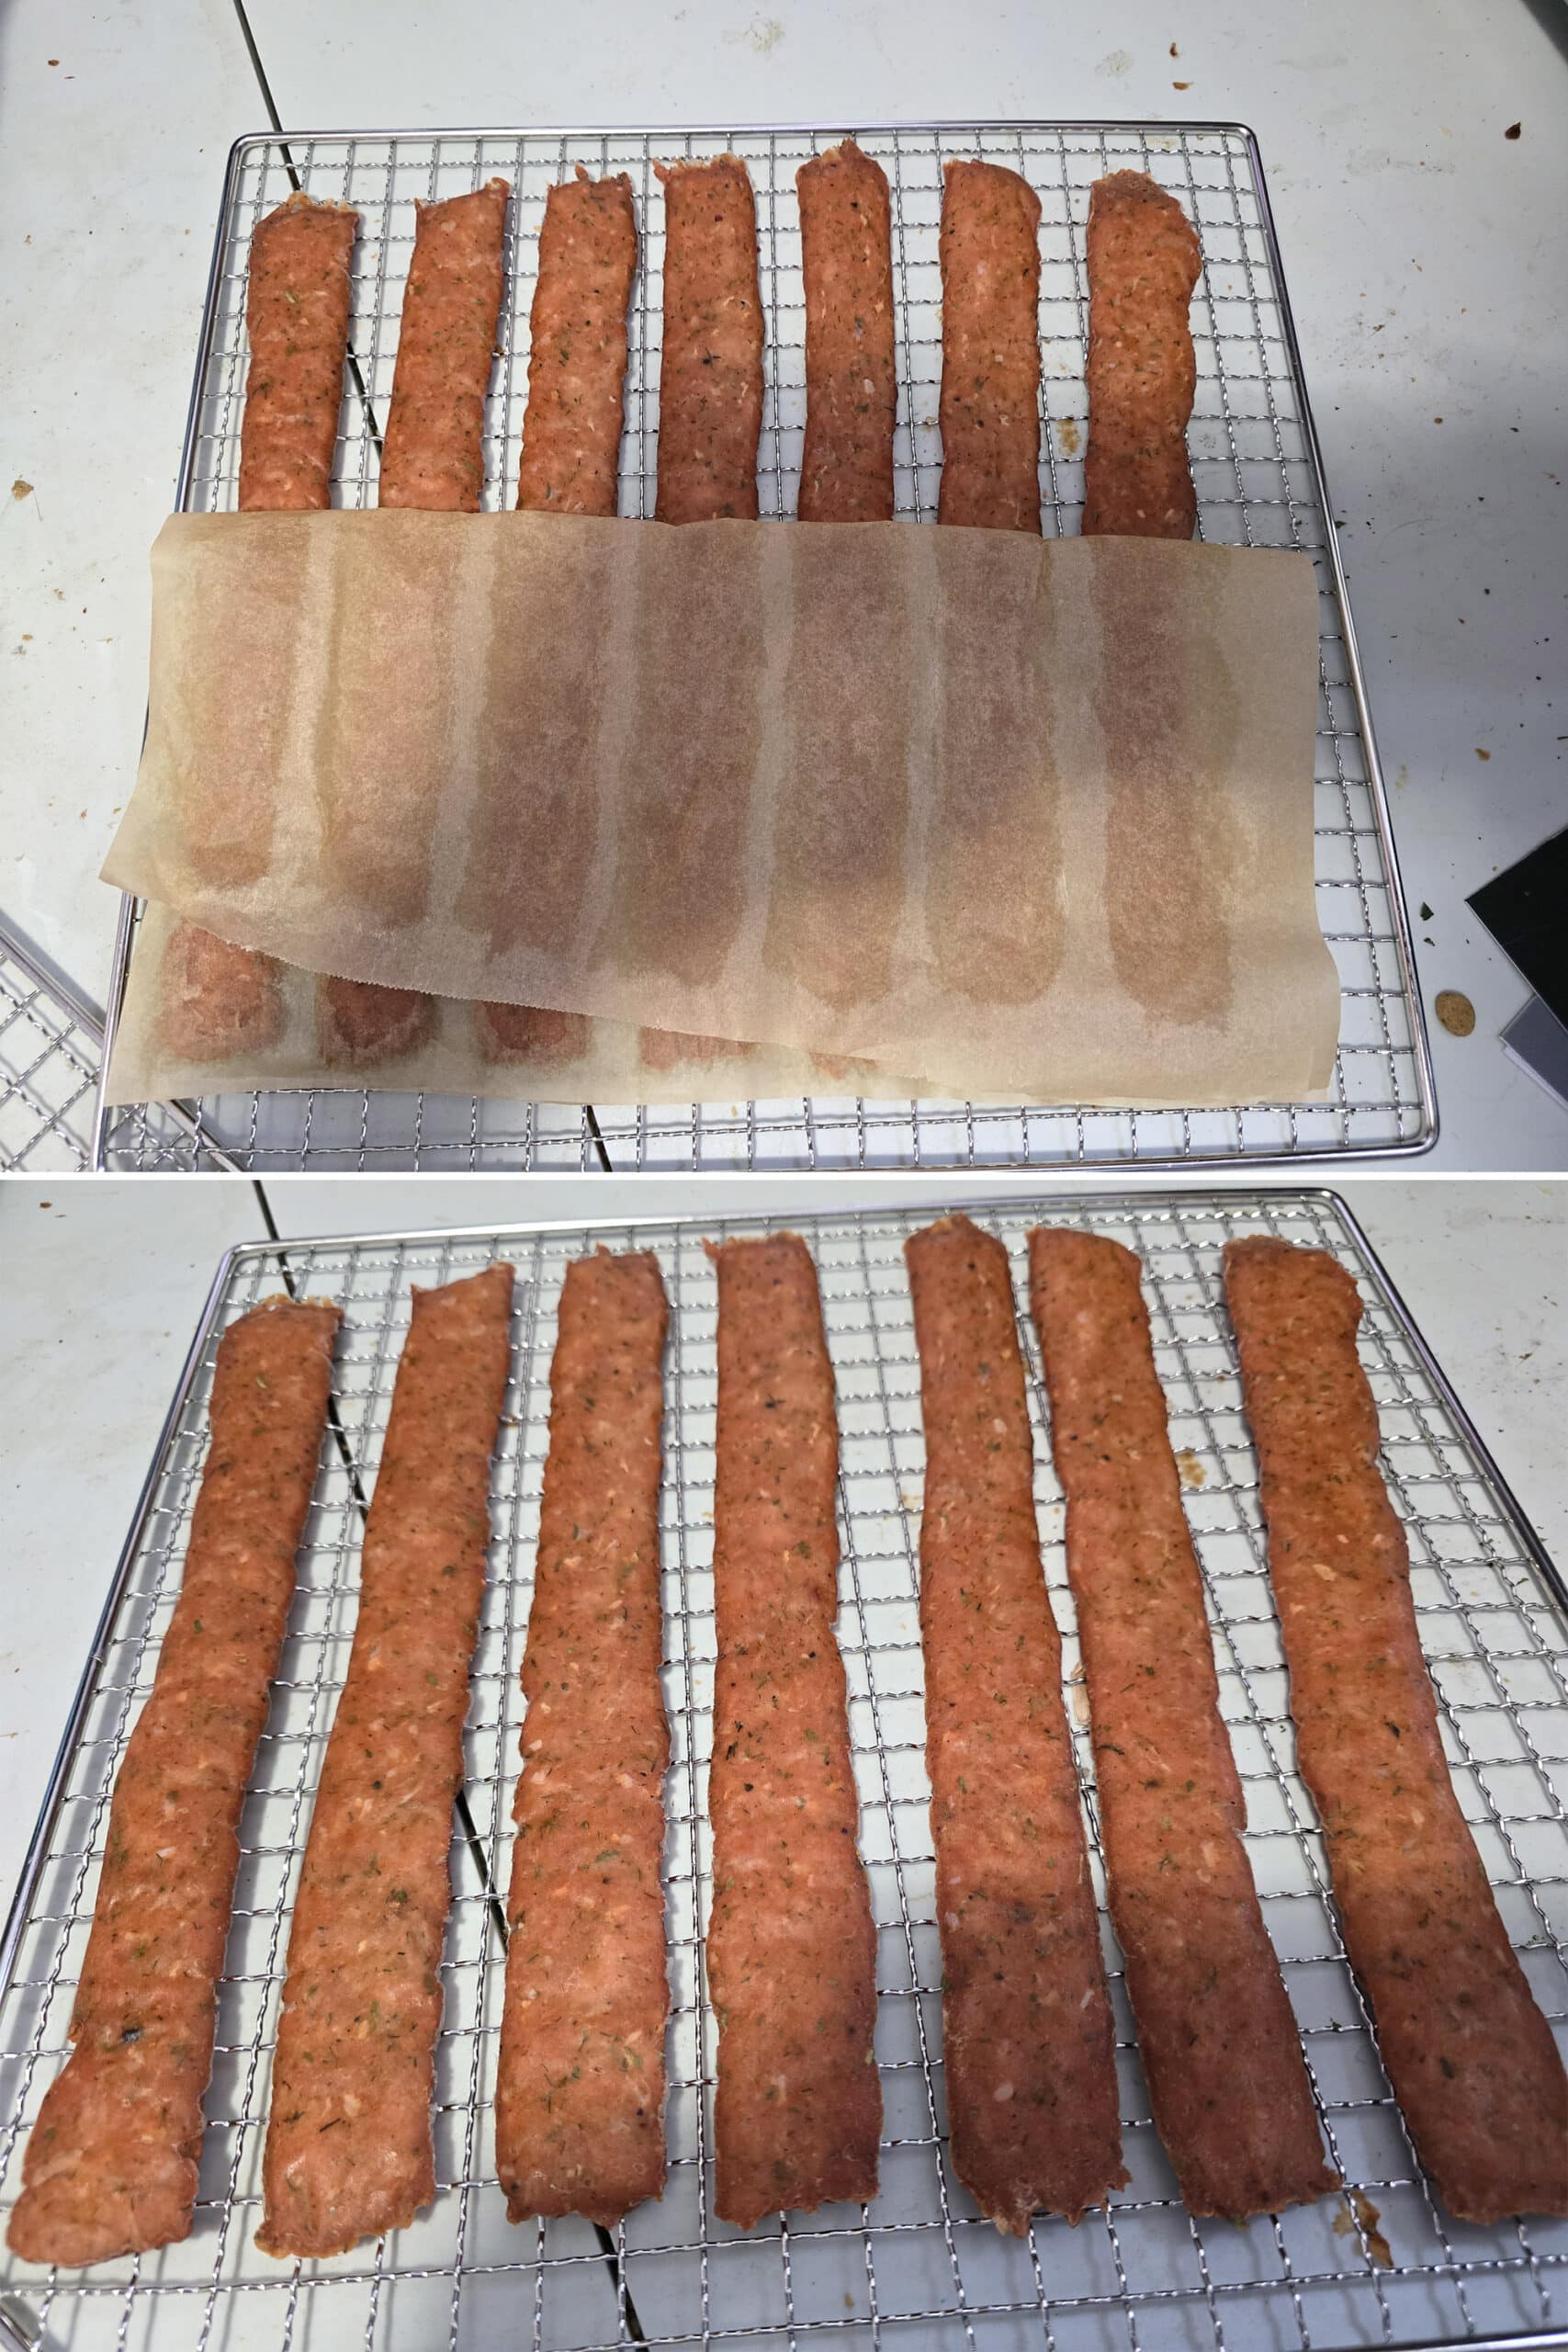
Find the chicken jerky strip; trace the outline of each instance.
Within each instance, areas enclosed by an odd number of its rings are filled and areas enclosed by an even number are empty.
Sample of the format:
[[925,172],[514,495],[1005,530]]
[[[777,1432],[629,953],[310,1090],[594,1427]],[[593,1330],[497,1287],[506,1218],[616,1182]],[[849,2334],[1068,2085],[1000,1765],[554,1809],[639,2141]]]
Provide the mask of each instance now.
[[803,1241],[788,1234],[711,1249],[719,1281],[714,1578],[717,1646],[709,1796],[714,1853],[706,1970],[719,2028],[716,2117],[717,2214],[744,2228],[769,2213],[875,2196],[882,2101],[874,2054],[876,1946],[866,1877],[857,1849],[858,1804],[849,1747],[845,1675],[834,1632],[839,1549],[834,1504],[839,1450],[833,1385],[814,1265]]
[[739,158],[726,153],[706,164],[685,162],[654,167],[663,187],[666,227],[656,518],[672,524],[758,516],[757,464],[763,396],[763,320],[759,282],[754,198],[746,166]]
[[[503,246],[510,183],[495,177],[472,193],[416,206],[415,241],[403,300],[393,386],[380,461],[378,503],[385,509],[478,512],[484,478],[482,447],[484,404],[494,357],[503,286]],[[316,987],[318,1035],[324,1060],[348,1070],[370,1069],[410,1053],[427,1041],[434,1023],[434,1000],[423,992],[322,975]],[[352,832],[341,851],[353,856]]]
[[[356,210],[295,193],[257,225],[252,241],[245,308],[250,359],[242,424],[238,503],[242,511],[309,511],[327,509],[347,348],[351,301],[350,260],[360,220]],[[183,922],[169,933],[161,967],[162,1027],[169,1048],[191,1061],[215,1061],[276,1043],[285,1019],[276,962]]]
[[264,2220],[255,2243],[269,2255],[321,2257],[409,2222],[434,2193],[431,2100],[442,1998],[437,1974],[450,1899],[448,1854],[489,1532],[489,1473],[508,1374],[513,1268],[504,1264],[439,1290],[416,1290],[363,1545],[359,1607],[349,1665],[327,1748],[294,1912],[264,2156]]
[[1086,237],[1090,320],[1086,379],[1089,408],[1082,533],[1190,539],[1196,524],[1196,503],[1185,438],[1195,391],[1195,365],[1188,307],[1201,267],[1199,239],[1178,201],[1145,175],[1122,170],[1093,184]]
[[897,404],[889,190],[885,172],[851,139],[806,163],[796,174],[805,291],[807,412],[798,508],[800,521],[859,522],[892,519],[894,512],[893,444]]
[[378,503],[384,508],[478,512],[484,482],[482,446],[484,404],[494,358],[503,282],[503,240],[510,184],[496,177],[473,193],[417,206],[416,235],[403,301],[392,392],[381,457]]
[[998,164],[956,160],[946,163],[939,243],[942,295],[942,363],[939,414],[943,454],[938,512],[940,523],[1041,533],[1038,320],[1040,201],[1022,176]]
[[595,181],[579,165],[576,178],[549,187],[539,243],[538,272],[531,311],[531,348],[517,503],[519,509],[610,517],[616,514],[618,456],[623,429],[623,390],[627,360],[627,309],[637,262],[637,238],[630,180],[625,173]]
[[161,1645],[152,1690],[131,1736],[113,1793],[93,1924],[71,2021],[72,2056],[46,2094],[24,2158],[23,2189],[9,2223],[10,2250],[26,2260],[73,2267],[151,2250],[188,2235],[197,2195],[204,2094],[210,2075],[216,2007],[239,1855],[238,1826],[295,1585],[295,1562],[319,1463],[339,1309],[271,1299],[230,1327],[220,1344],[209,1408],[210,1444],[196,1504],[178,1601]]
[[238,504],[242,511],[314,511],[329,507],[331,473],[341,404],[351,304],[350,258],[359,225],[358,211],[295,193],[256,226],[250,252],[245,319],[251,355],[242,425]]
[[551,1376],[550,1431],[523,1681],[526,1708],[508,1914],[510,1928],[496,2096],[497,2168],[512,2219],[579,2213],[608,2228],[664,2185],[664,2037],[669,2004],[660,1864],[669,1734],[660,1680],[663,1645],[659,1539],[662,1357],[669,1311],[655,1256],[600,1253],[570,1265],[561,1294]]
[[1269,1571],[1281,1626],[1300,1768],[1322,1820],[1334,1892],[1349,1957],[1371,2006],[1382,2060],[1420,2156],[1454,2216],[1487,2225],[1521,2212],[1568,2213],[1568,2084],[1551,2036],[1516,1958],[1450,1776],[1412,1600],[1406,1540],[1378,1469],[1378,1411],[1355,1345],[1362,1308],[1354,1281],[1327,1253],[1262,1237],[1226,1245],[1224,1279],[1240,1360],[1245,1408],[1259,1459]]
[[1073,1755],[1063,1701],[1061,1647],[1042,1571],[1032,1491],[1032,1448],[1006,1249],[963,1216],[928,1227],[905,1244],[919,1357],[926,1464],[920,1537],[920,1614],[943,1984],[943,2053],[954,2170],[985,2212],[1004,2231],[1022,2236],[1039,2209],[1077,2219],[1123,2182],[1111,2016]]
[[1337,2185],[1326,2164],[1298,2030],[1266,1927],[1243,1838],[1246,1803],[1223,1716],[1200,1570],[1184,1512],[1135,1257],[1114,1241],[1057,1227],[1030,1233],[1031,1298],[1045,1370],[1055,1460],[1066,1501],[1067,1563],[1085,1662],[1111,1908],[1122,1949],[1154,2117],[1190,2213],[1237,2219],[1314,2199]]

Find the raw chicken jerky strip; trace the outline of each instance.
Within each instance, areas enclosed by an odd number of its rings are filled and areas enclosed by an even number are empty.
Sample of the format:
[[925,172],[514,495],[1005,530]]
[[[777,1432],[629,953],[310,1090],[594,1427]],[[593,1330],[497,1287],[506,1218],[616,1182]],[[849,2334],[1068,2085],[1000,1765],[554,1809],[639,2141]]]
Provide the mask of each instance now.
[[857,1849],[858,1805],[849,1748],[845,1675],[834,1632],[839,1548],[834,1510],[838,1444],[833,1381],[812,1259],[799,1238],[786,1234],[711,1249],[719,1283],[714,1586],[717,1644],[709,1805],[713,1834],[713,1897],[706,1948],[708,1980],[718,2023],[716,2206],[720,2218],[748,2228],[767,2213],[874,2196],[882,2102],[874,2062],[875,1939],[866,1879]]
[[264,2157],[264,2220],[255,2243],[269,2255],[319,2256],[346,2251],[361,2239],[408,2224],[434,2194],[431,2101],[442,1998],[437,1975],[450,1900],[448,1860],[453,1799],[461,1781],[469,1670],[484,1582],[490,1467],[507,1380],[513,1269],[503,1264],[440,1290],[416,1290],[364,1540],[359,1606],[349,1666],[326,1751],[294,1913]]
[[1038,310],[1040,201],[1022,176],[996,164],[956,160],[946,163],[940,234],[942,300],[942,360],[940,420],[943,456],[939,503],[939,522],[1041,533]]
[[[252,240],[246,304],[250,360],[242,424],[238,504],[244,511],[318,510],[328,508],[351,308],[350,260],[360,217],[352,208],[316,201],[298,191],[259,224]],[[275,1045],[283,1026],[277,965],[264,955],[236,946],[191,923],[180,922],[169,933],[160,970],[161,1027],[166,1046],[181,1057],[202,1063]]]
[[756,469],[761,420],[763,324],[759,282],[754,198],[746,165],[728,153],[705,164],[684,162],[654,167],[664,190],[665,243],[656,518],[672,525],[759,515]]
[[[396,367],[379,469],[378,503],[382,508],[477,512],[484,481],[482,448],[484,403],[494,357],[503,284],[503,247],[509,182],[496,177],[473,193],[418,206],[415,240],[402,307]],[[411,1053],[427,1041],[434,1023],[434,1000],[422,992],[323,976],[317,982],[317,1024],[323,1059],[347,1070],[373,1069]]]
[[1245,1408],[1259,1459],[1269,1571],[1280,1619],[1301,1770],[1319,1812],[1348,1955],[1372,2007],[1382,2056],[1419,2154],[1450,2212],[1486,2225],[1519,2212],[1568,2213],[1568,2086],[1552,2038],[1512,1949],[1450,1777],[1412,1600],[1407,1545],[1378,1468],[1379,1419],[1355,1342],[1362,1307],[1353,1280],[1328,1254],[1262,1237],[1226,1245],[1224,1278],[1239,1353]]
[[496,177],[475,192],[417,207],[416,236],[403,302],[392,393],[381,455],[378,503],[388,508],[477,512],[484,480],[482,447],[484,404],[495,353],[503,281],[503,244],[509,183]]
[[943,1984],[943,2054],[954,2170],[984,2211],[1003,2230],[1022,2236],[1039,2209],[1077,2219],[1123,2182],[1111,2011],[1073,1755],[1062,1697],[1061,1645],[1043,1577],[1032,1494],[1032,1449],[1006,1249],[959,1216],[919,1231],[905,1245],[919,1356],[926,1464],[920,1538],[920,1614]]
[[889,189],[883,169],[851,139],[804,164],[796,175],[802,243],[806,323],[807,412],[798,508],[799,520],[809,522],[890,521],[894,513],[893,442],[897,403]]
[[581,2213],[607,2227],[663,2188],[664,2032],[669,2005],[660,1863],[669,1734],[660,1680],[662,1649],[659,1534],[662,1357],[669,1313],[656,1257],[600,1253],[569,1266],[561,1295],[551,1375],[550,1431],[523,1681],[526,1707],[508,1913],[510,1928],[496,2096],[497,2168],[512,2219]]
[[295,193],[258,225],[252,239],[245,311],[250,359],[242,426],[238,503],[242,511],[310,511],[329,507],[331,473],[341,402],[351,302],[350,260],[359,224],[358,211]]
[[1198,237],[1178,201],[1143,174],[1123,170],[1093,184],[1086,239],[1090,314],[1087,372],[1089,419],[1082,533],[1190,539],[1196,524],[1196,501],[1184,438],[1194,399],[1195,366],[1188,308],[1201,267]]
[[618,457],[623,427],[623,388],[627,361],[626,313],[637,261],[637,237],[629,177],[625,173],[595,181],[579,165],[576,179],[549,187],[539,243],[537,277],[531,311],[531,348],[517,504],[519,509],[610,517],[616,513]]
[[1266,1928],[1243,1839],[1246,1804],[1223,1717],[1201,1575],[1183,1510],[1135,1257],[1116,1242],[1066,1229],[1037,1229],[1030,1234],[1031,1297],[1044,1364],[1055,1461],[1066,1500],[1066,1557],[1086,1668],[1111,1908],[1121,1945],[1154,2116],[1190,2213],[1239,2219],[1314,2199],[1337,2185],[1324,2153],[1296,2024]]
[[24,2158],[22,2193],[9,2223],[10,2250],[26,2260],[73,2267],[150,2250],[186,2237],[191,2226],[220,1975],[239,1853],[237,1828],[295,1584],[295,1562],[319,1463],[339,1309],[275,1299],[257,1307],[227,1329],[219,1349],[209,1410],[210,1444],[195,1510],[178,1602],[159,1652],[153,1686],[131,1736],[111,1799],[104,1862],[71,2026],[72,2057],[46,2094]]

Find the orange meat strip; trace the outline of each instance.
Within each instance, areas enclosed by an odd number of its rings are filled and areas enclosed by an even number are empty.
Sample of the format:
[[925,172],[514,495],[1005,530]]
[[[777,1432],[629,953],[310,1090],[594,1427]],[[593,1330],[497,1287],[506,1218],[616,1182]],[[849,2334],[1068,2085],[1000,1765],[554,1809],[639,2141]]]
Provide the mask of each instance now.
[[239,1857],[238,1826],[296,1582],[296,1559],[318,1467],[340,1311],[334,1305],[272,1299],[229,1327],[218,1351],[209,1410],[210,1444],[197,1496],[178,1601],[161,1645],[152,1690],[133,1731],[114,1788],[93,1924],[71,2021],[72,2056],[46,2094],[24,2158],[22,2191],[8,2225],[11,2252],[30,2262],[74,2267],[147,2251],[185,2238],[191,2231],[220,1975]]
[[1327,1253],[1262,1236],[1226,1245],[1224,1283],[1240,1360],[1244,1403],[1259,1461],[1270,1575],[1282,1632],[1300,1768],[1319,1813],[1347,1951],[1372,2009],[1382,2057],[1421,2159],[1455,2217],[1487,2225],[1520,2213],[1568,2214],[1568,2079],[1510,1942],[1449,1772],[1411,1594],[1407,1542],[1378,1467],[1378,1411],[1356,1347],[1362,1306],[1353,1278]]
[[954,160],[946,163],[939,243],[942,295],[942,363],[939,414],[943,454],[939,505],[940,523],[1041,533],[1038,321],[1040,201],[1021,175],[991,163]]
[[796,175],[802,243],[806,322],[807,412],[797,515],[807,523],[891,520],[894,513],[893,446],[897,401],[889,190],[885,172],[851,139],[804,164]]
[[359,225],[358,211],[295,193],[257,225],[251,244],[246,307],[250,359],[242,426],[238,503],[242,511],[314,511],[329,507],[331,471],[340,413],[351,303],[350,259]]
[[1190,2213],[1237,2220],[1316,2199],[1338,2185],[1325,2155],[1301,2043],[1243,1841],[1246,1803],[1223,1716],[1201,1573],[1184,1512],[1135,1257],[1116,1242],[1063,1227],[1030,1233],[1031,1298],[1046,1374],[1054,1457],[1066,1500],[1067,1561],[1086,1669],[1111,1915],[1122,1952],[1154,2117]]
[[364,1537],[359,1608],[347,1674],[328,1744],[294,1912],[264,2156],[264,2220],[255,2243],[272,2256],[320,2256],[346,2251],[363,2238],[407,2225],[434,2194],[431,2101],[442,1997],[437,1974],[450,1899],[448,1860],[453,1801],[461,1781],[468,1679],[484,1582],[490,1469],[508,1375],[513,1268],[502,1264],[439,1290],[413,1290],[412,1323],[400,1363],[380,1464]]
[[[298,191],[258,224],[252,240],[245,308],[250,359],[242,424],[238,503],[242,511],[315,511],[331,505],[331,477],[347,350],[351,300],[350,262],[361,216],[350,207],[320,202]],[[169,934],[161,967],[162,1028],[168,1049],[196,1063],[276,1045],[284,1023],[277,964],[184,922]]]
[[660,1864],[669,1734],[660,1680],[663,1647],[659,1540],[662,1358],[669,1312],[656,1257],[601,1251],[567,1268],[551,1372],[550,1432],[523,1682],[526,1708],[508,1914],[510,1928],[496,2096],[497,2168],[512,2220],[580,2213],[607,2228],[663,2188],[664,2035],[669,2006]]
[[1193,535],[1198,514],[1185,438],[1197,381],[1188,308],[1201,268],[1198,237],[1179,202],[1144,174],[1122,170],[1093,184],[1086,239],[1090,315],[1087,376],[1089,416],[1085,467],[1084,535],[1124,535],[1187,540]]
[[470,194],[417,206],[416,235],[403,301],[393,386],[381,457],[378,503],[384,508],[478,512],[484,481],[482,448],[484,403],[494,357],[503,284],[503,244],[509,183],[495,177]]
[[672,525],[759,515],[756,468],[762,413],[763,319],[759,281],[754,198],[746,164],[728,153],[706,163],[685,162],[654,167],[663,187],[666,231],[656,518]]
[[1032,1448],[1006,1249],[961,1216],[917,1232],[905,1246],[919,1357],[926,1464],[920,1537],[920,1615],[942,1970],[943,2054],[953,2167],[984,2212],[1005,2232],[1022,2236],[1040,2209],[1077,2220],[1123,2182],[1112,2022],[1073,1754],[1063,1702],[1061,1645],[1043,1577],[1032,1492]]
[[517,503],[519,509],[610,517],[616,514],[618,458],[623,428],[623,394],[627,358],[626,315],[639,252],[630,179],[625,173],[595,181],[579,165],[575,179],[549,187],[539,243],[538,272],[531,311],[531,351]]
[[[503,247],[509,182],[495,177],[472,193],[416,207],[416,234],[403,301],[393,386],[382,449],[378,487],[379,506],[423,511],[479,511],[483,485],[483,408],[495,352],[503,285]],[[317,1023],[321,1053],[329,1065],[348,1069],[374,1068],[426,1045],[436,1022],[434,1000],[418,991],[323,975],[317,983]]]
[[875,2196],[882,2100],[874,2060],[875,1940],[866,1875],[857,1849],[858,1804],[850,1754],[845,1674],[835,1634],[839,1546],[834,1508],[839,1448],[834,1391],[815,1269],[798,1236],[709,1245],[719,1282],[714,1573],[717,1648],[709,1795],[714,1856],[706,1973],[719,2028],[716,2112],[717,2214],[744,2228],[769,2213]]

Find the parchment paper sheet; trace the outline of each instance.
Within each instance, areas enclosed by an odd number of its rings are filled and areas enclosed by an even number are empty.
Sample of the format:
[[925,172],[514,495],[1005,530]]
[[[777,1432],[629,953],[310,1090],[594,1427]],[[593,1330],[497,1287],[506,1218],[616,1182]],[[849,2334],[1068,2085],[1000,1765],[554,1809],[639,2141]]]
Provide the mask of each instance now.
[[1313,885],[1313,736],[1316,712],[1317,598],[1310,560],[1288,552],[886,526],[661,525],[513,514],[336,513],[174,517],[155,546],[152,709],[141,776],[104,874],[228,937],[312,971],[874,1062],[946,1093],[1034,1100],[1201,1104],[1313,1099],[1328,1081],[1338,1023],[1338,982],[1316,922]]

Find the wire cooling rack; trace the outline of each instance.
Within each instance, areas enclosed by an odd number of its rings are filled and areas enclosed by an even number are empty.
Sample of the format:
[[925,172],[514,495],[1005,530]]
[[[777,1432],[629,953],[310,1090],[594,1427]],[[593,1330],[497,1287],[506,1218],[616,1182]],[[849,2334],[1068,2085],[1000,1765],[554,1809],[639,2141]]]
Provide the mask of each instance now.
[[[864,1851],[879,1929],[877,2052],[886,2106],[879,2198],[739,2232],[713,2219],[712,2078],[716,2039],[699,1959],[710,1881],[705,1799],[714,1653],[711,1568],[716,1294],[703,1236],[766,1229],[761,1220],[251,1244],[225,1259],[149,1476],[9,1927],[0,1971],[0,2198],[14,2199],[24,2136],[62,2052],[105,1828],[107,1796],[173,1603],[201,1457],[214,1348],[226,1324],[280,1284],[344,1305],[335,1402],[280,1677],[246,1812],[194,2233],[182,2246],[84,2274],[0,2270],[0,2290],[25,2340],[78,2347],[531,2346],[538,2352],[651,2344],[754,2352],[808,2340],[905,2352],[1293,2352],[1345,2346],[1565,2342],[1568,2224],[1461,2226],[1436,2205],[1393,2103],[1339,1937],[1311,1804],[1299,1778],[1218,1261],[1226,1238],[1264,1230],[1329,1249],[1357,1275],[1369,1309],[1360,1344],[1381,1409],[1384,1466],[1411,1541],[1413,1585],[1455,1779],[1523,1965],[1560,2032],[1567,2022],[1568,1838],[1559,1790],[1568,1770],[1568,1597],[1347,1211],[1330,1195],[1223,1193],[1048,1200],[976,1212],[1010,1247],[1021,1304],[1029,1223],[1062,1217],[1119,1238],[1138,1251],[1213,1624],[1224,1705],[1247,1790],[1249,1849],[1303,2036],[1325,2133],[1351,2194],[1244,2227],[1188,2220],[1154,2129],[1108,1922],[1129,2186],[1077,2229],[1040,2219],[1023,2244],[981,2220],[948,2165],[916,1585],[922,1446],[903,1238],[932,1214],[825,1216],[803,1223],[821,1279],[842,1435],[840,1611]],[[494,2171],[491,2129],[512,1792],[558,1295],[566,1263],[597,1240],[657,1249],[672,1303],[661,1514],[671,1758],[666,1864],[672,2014],[667,2193],[609,2236],[578,2222],[510,2225]],[[254,2251],[271,2049],[299,1857],[353,1623],[355,1551],[414,1283],[446,1282],[502,1256],[518,1267],[514,1368],[493,1487],[493,1544],[457,1825],[437,2078],[437,2202],[414,2226],[329,2263],[278,2264]],[[1072,1674],[1078,1659],[1035,1348],[1025,1328],[1043,1560]],[[1069,1685],[1082,1782],[1092,1792],[1092,1763],[1077,1683]],[[1088,1809],[1097,1889],[1104,1885],[1092,1792]]]
[[[1005,123],[863,129],[855,134],[886,168],[891,187],[898,372],[895,496],[901,518],[933,523],[942,456],[936,416],[942,356],[938,229],[943,160],[983,153],[1023,173],[1041,198],[1042,516],[1048,536],[1075,533],[1082,512],[1087,300],[1083,239],[1091,182],[1130,165],[1172,187],[1198,229],[1204,264],[1191,311],[1199,384],[1189,442],[1204,539],[1308,550],[1319,574],[1322,669],[1316,766],[1317,913],[1341,977],[1341,1031],[1329,1102],[1213,1111],[1042,1110],[823,1097],[666,1107],[533,1105],[331,1090],[215,1097],[197,1105],[197,1132],[247,1169],[832,1168],[1227,1162],[1424,1149],[1437,1133],[1431,1071],[1410,942],[1348,605],[1256,140],[1238,125]],[[655,492],[663,229],[655,159],[733,150],[746,158],[756,191],[767,346],[759,502],[765,517],[794,515],[804,426],[804,315],[795,171],[843,129],[337,133],[243,139],[231,154],[178,492],[183,509],[220,512],[235,505],[245,361],[243,314],[248,247],[257,221],[297,186],[360,209],[351,358],[333,470],[333,498],[344,507],[373,504],[417,198],[453,196],[501,173],[513,184],[501,351],[486,415],[486,507],[513,503],[526,392],[528,323],[546,189],[576,167],[631,174],[644,243],[631,320],[619,507],[623,515],[651,515]],[[99,1110],[98,1156],[116,1169],[149,1164],[143,1114]],[[117,1013],[136,927],[127,904],[110,1015]]]
[[84,1170],[90,1160],[93,1094],[98,1080],[103,1026],[96,1012],[61,976],[46,967],[5,917],[0,916],[0,1170],[51,1172]]

